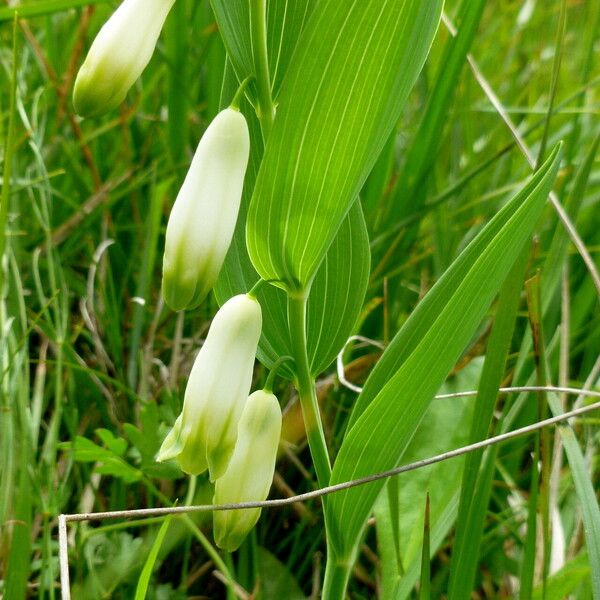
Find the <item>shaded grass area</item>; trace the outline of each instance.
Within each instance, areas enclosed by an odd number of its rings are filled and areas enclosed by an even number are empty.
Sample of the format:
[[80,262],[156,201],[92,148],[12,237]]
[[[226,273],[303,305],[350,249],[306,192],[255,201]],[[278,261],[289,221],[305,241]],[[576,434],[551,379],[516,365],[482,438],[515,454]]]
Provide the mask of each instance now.
[[[172,466],[155,464],[154,455],[180,409],[187,373],[217,305],[213,298],[185,317],[165,309],[160,298],[160,272],[165,220],[198,139],[218,108],[226,56],[208,1],[178,0],[154,59],[122,108],[99,120],[81,122],[73,113],[69,93],[86,48],[111,9],[110,3],[36,2],[36,12],[13,28],[5,8],[0,8],[0,121],[4,266],[1,294],[0,589],[6,598],[59,597],[56,528],[59,513],[149,507],[176,502],[210,503],[213,490],[203,477],[191,482]],[[594,260],[600,246],[598,143],[600,65],[597,50],[600,10],[597,2],[449,2],[446,9],[461,33],[456,43],[442,25],[426,66],[403,117],[376,164],[361,196],[371,236],[372,278],[357,333],[387,342],[449,264],[532,171],[465,62],[470,51],[537,158],[562,138],[566,150],[555,189]],[[461,481],[462,462],[453,461],[401,476],[380,498],[353,573],[351,598],[413,598],[427,586],[421,568],[425,498],[429,492],[430,597],[511,597],[530,584],[533,597],[590,599],[592,594],[577,481],[553,431],[547,439],[515,441],[471,460]],[[549,205],[534,241],[448,381],[448,391],[479,388],[488,409],[468,398],[430,408],[405,458],[416,459],[539,419],[545,410],[545,399],[523,394],[500,398],[479,383],[481,375],[502,383],[525,384],[537,380],[578,387],[597,384],[600,329],[597,295],[590,276]],[[235,556],[223,556],[220,571],[230,570],[242,590],[252,591],[259,580],[261,598],[316,596],[325,544],[319,501],[264,513],[257,529]],[[132,598],[162,522],[161,518],[133,523],[82,524],[73,529],[70,549],[73,598]],[[147,598],[232,597],[206,548],[211,518],[174,519],[165,534],[148,587]],[[273,497],[312,490],[316,483],[293,390],[283,385],[277,391],[285,411],[284,436]],[[317,385],[330,448],[337,451],[356,395],[336,383],[331,367]],[[598,488],[598,417],[591,416],[573,423],[584,475]],[[361,384],[379,355],[370,347],[347,352],[347,378]],[[527,303],[521,284],[539,271],[542,342],[531,338],[531,297]],[[480,522],[481,547],[460,555],[462,540],[477,528]],[[552,398],[552,409],[570,406],[570,399]],[[531,470],[542,454],[540,480]],[[264,369],[257,364],[255,382],[264,381]]]

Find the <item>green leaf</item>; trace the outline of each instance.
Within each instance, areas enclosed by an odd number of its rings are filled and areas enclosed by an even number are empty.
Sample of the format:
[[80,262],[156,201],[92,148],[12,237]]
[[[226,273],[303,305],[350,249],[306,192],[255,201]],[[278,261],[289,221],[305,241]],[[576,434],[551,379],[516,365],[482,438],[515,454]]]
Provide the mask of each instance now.
[[[428,295],[428,310],[416,310],[384,355],[390,357],[384,362],[395,366],[382,378],[381,369],[376,369],[371,376],[382,382],[374,394],[373,384],[367,388],[372,399],[367,406],[362,402],[360,415],[346,435],[334,466],[331,480],[333,484],[393,468],[399,463],[407,446],[431,400],[471,339],[499,288],[531,234],[544,206],[559,166],[559,146],[544,165],[532,178],[531,182],[500,211],[470,245]],[[376,482],[346,490],[331,497],[325,506],[333,549],[339,560],[351,562],[363,528],[384,481]],[[411,331],[409,352],[396,340],[405,338],[405,328]],[[460,282],[455,280],[456,271],[461,272]],[[418,338],[413,338],[414,332],[419,332]]]
[[[479,552],[491,490],[493,467],[489,464],[490,454],[495,455],[495,449],[491,449],[481,470],[483,451],[469,453],[465,458],[465,466],[461,484],[461,495],[452,554],[448,595],[449,600],[455,600],[470,596],[479,562]],[[515,262],[514,266],[501,288],[493,327],[488,341],[484,367],[479,384],[477,397],[471,400],[475,406],[475,413],[466,443],[473,443],[484,439],[490,429],[499,388],[505,372],[506,363],[515,326],[524,276],[529,258],[529,253],[527,248]]]
[[430,552],[430,508],[429,495],[427,495],[426,505],[424,519],[423,541],[422,545],[421,562],[421,570],[419,596],[419,600],[429,600],[431,597],[431,575]]
[[370,268],[370,252],[368,234],[360,202],[356,201],[350,211],[327,253],[325,260],[318,271],[311,289],[307,309],[307,343],[311,374],[316,377],[329,366],[353,331],[361,311],[368,283]]
[[124,439],[115,437],[113,433],[106,429],[101,428],[95,430],[96,435],[98,436],[106,448],[118,456],[123,457],[127,449],[127,441]]
[[158,532],[148,556],[145,563],[136,588],[135,600],[145,600],[150,580],[160,549],[169,527],[173,517],[173,515],[167,515]]
[[[585,459],[573,430],[568,424],[560,424],[558,428],[571,471],[575,488],[579,501],[584,528],[586,544],[591,572],[591,586],[594,600],[600,600],[600,509],[592,481],[589,474]],[[563,413],[559,399],[554,393],[548,393],[548,400],[552,414],[556,416]]]
[[[435,532],[440,521],[447,523],[442,538],[451,526],[456,512],[456,499],[459,493],[464,459],[460,458],[405,473],[390,480],[388,487],[396,480],[395,499],[389,494],[381,493],[375,507],[377,534],[384,542],[378,547],[381,563],[381,582],[383,598],[396,597],[393,592],[401,581],[410,590],[418,579],[424,526],[423,512],[427,491],[430,497],[431,511],[431,533]],[[415,462],[463,445],[468,442],[468,426],[472,421],[475,405],[473,398],[458,398],[431,402],[402,459],[407,462]],[[441,387],[438,393],[451,393],[475,388],[480,378],[483,362],[481,358],[476,358]],[[383,545],[390,534],[384,530],[397,527],[396,536],[398,540],[400,564]],[[414,563],[417,568],[412,568],[413,582],[405,581],[408,571]],[[438,548],[435,537],[431,537],[431,551],[436,552]],[[448,510],[452,511],[452,519],[448,519]],[[394,509],[397,515],[391,514]]]
[[97,4],[106,3],[108,0],[47,0],[43,1],[23,3],[15,7],[8,7],[0,8],[0,22],[5,21],[9,21],[14,18],[15,12],[21,18],[47,15],[53,13],[60,12],[79,7]]
[[581,584],[589,582],[590,574],[589,558],[586,553],[581,553],[565,564],[560,570],[549,577],[545,590],[540,586],[533,591],[532,600],[562,600],[574,593]]
[[258,558],[257,556],[260,593],[259,597],[265,600],[278,600],[282,598],[286,598],[286,600],[304,600],[305,597],[296,580],[287,567],[282,563],[272,554],[262,547],[258,547]]
[[280,280],[281,286],[292,292],[306,291],[336,234],[393,128],[425,60],[439,22],[443,0],[353,0],[347,3],[336,0],[322,0],[316,7],[300,38],[281,89],[275,122],[258,176],[248,215],[247,240],[250,257],[263,279]]
[[96,468],[96,472],[106,475],[110,475],[121,479],[126,483],[132,483],[140,480],[142,476],[141,472],[133,467],[123,460],[120,456],[109,449],[101,447],[90,440],[81,436],[77,436],[73,444],[74,459],[79,462],[97,462],[101,464]]

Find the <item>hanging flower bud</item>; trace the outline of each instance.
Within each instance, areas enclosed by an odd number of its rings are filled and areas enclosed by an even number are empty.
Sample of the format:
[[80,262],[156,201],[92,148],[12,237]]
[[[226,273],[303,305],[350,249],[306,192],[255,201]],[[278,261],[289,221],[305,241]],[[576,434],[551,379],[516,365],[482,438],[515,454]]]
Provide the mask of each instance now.
[[261,332],[262,320],[260,304],[251,296],[243,294],[232,298],[223,305],[214,318],[204,344],[200,350],[192,368],[185,393],[183,409],[173,428],[164,441],[157,456],[159,462],[174,458],[185,473],[197,475],[209,469],[211,481],[221,476],[225,471],[233,452],[237,437],[237,426],[251,386],[256,351]]
[[73,95],[74,110],[80,115],[86,117],[93,116],[111,110],[120,104],[133,84],[140,76],[150,60],[166,18],[175,0],[124,0],[98,33],[76,78]]
[[[265,500],[271,487],[281,430],[282,416],[277,398],[271,393],[261,390],[253,393],[248,399],[239,422],[238,437],[234,452],[225,474],[215,482],[214,504],[225,504]],[[261,510],[257,508],[236,510],[214,511],[213,516],[215,542],[219,547],[228,551],[236,550],[259,519]]]
[[238,215],[250,147],[248,127],[244,116],[237,110],[229,108],[219,113],[209,126],[199,144],[186,178],[173,206],[167,226],[163,267],[162,291],[166,302],[174,311],[198,306],[215,284],[232,239]]

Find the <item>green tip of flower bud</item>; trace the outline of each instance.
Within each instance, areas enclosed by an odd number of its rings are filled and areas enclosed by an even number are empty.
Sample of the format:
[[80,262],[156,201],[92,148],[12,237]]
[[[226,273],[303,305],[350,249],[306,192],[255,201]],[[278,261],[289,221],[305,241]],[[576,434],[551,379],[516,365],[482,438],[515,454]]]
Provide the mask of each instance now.
[[[282,415],[277,398],[271,393],[261,390],[253,393],[248,399],[239,422],[237,440],[233,454],[224,475],[215,482],[214,504],[225,504],[266,500],[272,482],[281,430]],[[215,542],[219,547],[228,551],[233,551],[237,549],[254,526],[260,517],[260,509],[243,509],[245,510],[217,511],[213,512],[213,523]]]
[[165,257],[163,265],[162,292],[165,302],[172,310],[177,311],[196,308],[204,299],[211,289],[200,288],[196,272],[188,270],[185,265],[179,266],[171,266]]
[[121,86],[115,85],[115,79],[109,74],[103,74],[101,68],[93,68],[85,62],[77,76],[73,92],[73,106],[76,113],[83,117],[88,118],[100,115],[115,108],[124,100],[129,88],[125,80]]

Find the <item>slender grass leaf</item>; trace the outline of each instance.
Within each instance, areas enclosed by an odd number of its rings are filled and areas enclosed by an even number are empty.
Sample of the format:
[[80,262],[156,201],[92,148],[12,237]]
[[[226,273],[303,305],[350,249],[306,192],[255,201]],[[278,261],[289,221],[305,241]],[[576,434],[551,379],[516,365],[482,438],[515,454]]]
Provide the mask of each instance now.
[[[436,516],[435,522],[432,526],[430,536],[430,541],[431,551],[435,553],[444,541],[455,521],[458,508],[459,496],[458,492],[448,498],[446,506],[442,512]],[[413,597],[411,593],[415,585],[419,578],[421,561],[421,556],[418,555],[409,563],[403,575],[399,581],[394,592],[391,596],[394,600],[402,600]]]
[[[333,469],[331,481],[337,483],[392,468],[398,464],[430,401],[467,345],[535,226],[558,170],[560,148],[556,147],[546,163],[532,178],[533,185],[526,186],[527,194],[520,193],[508,204],[510,216],[498,229],[498,220],[504,221],[506,214],[497,215],[468,248],[479,247],[481,238],[491,237],[465,271],[459,285],[449,294],[447,285],[436,285],[430,293],[438,307],[410,353],[388,376],[389,380],[379,388],[373,400],[356,421],[345,437]],[[353,558],[363,527],[384,481],[377,481],[361,487],[346,490],[332,497],[325,505],[333,548],[340,560],[350,562]],[[399,346],[393,343],[385,354],[397,352]],[[464,265],[459,258],[456,263]]]
[[84,6],[106,3],[109,0],[44,0],[46,1],[24,3],[14,7],[8,7],[0,8],[0,22],[12,20],[17,12],[20,18],[42,16]]
[[419,600],[429,600],[431,597],[431,575],[430,552],[430,504],[429,495],[427,493],[424,519],[423,538],[421,558],[421,569],[419,595]]
[[530,478],[529,497],[527,503],[527,508],[526,531],[523,547],[523,556],[519,578],[519,600],[530,600],[533,588],[536,563],[536,556],[538,533],[538,528],[537,523],[540,492],[540,471],[538,467],[540,452],[539,432],[536,432],[535,441],[535,447],[532,458],[532,463],[530,473]]
[[173,517],[173,515],[168,515],[165,519],[160,528],[147,558],[145,563],[136,588],[135,600],[145,600],[151,576],[161,547]]
[[[573,430],[569,425],[559,425],[558,430],[562,440],[571,471],[575,488],[579,501],[583,520],[585,537],[591,572],[592,593],[594,600],[600,600],[600,509],[592,481],[589,474],[585,459]],[[563,413],[559,399],[554,393],[548,393],[548,400],[552,414],[556,416]]]
[[247,225],[247,240],[250,257],[263,279],[280,281],[282,287],[294,292],[306,292],[343,219],[353,203],[395,124],[424,62],[440,19],[442,0],[435,0],[425,3],[415,0],[353,0],[347,4],[334,0],[324,0],[318,4],[305,28],[289,66],[281,92],[275,122],[265,153],[250,206]]
[[[545,313],[556,292],[561,278],[562,269],[557,268],[557,265],[562,265],[565,259],[569,241],[568,234],[561,223],[557,223],[547,256],[542,269],[542,277],[544,285],[543,306]],[[572,188],[565,203],[565,209],[574,223],[577,221],[585,195],[593,165],[600,145],[600,133],[593,141],[575,175]]]

